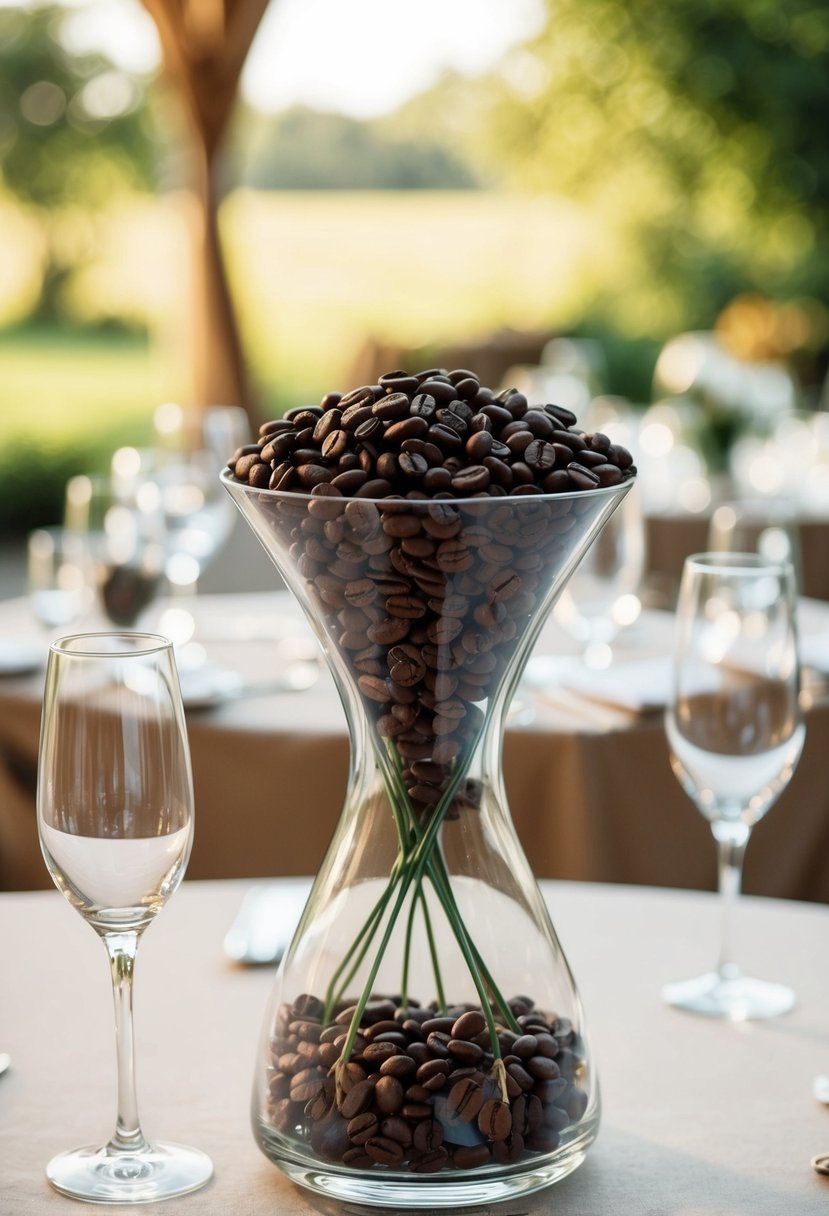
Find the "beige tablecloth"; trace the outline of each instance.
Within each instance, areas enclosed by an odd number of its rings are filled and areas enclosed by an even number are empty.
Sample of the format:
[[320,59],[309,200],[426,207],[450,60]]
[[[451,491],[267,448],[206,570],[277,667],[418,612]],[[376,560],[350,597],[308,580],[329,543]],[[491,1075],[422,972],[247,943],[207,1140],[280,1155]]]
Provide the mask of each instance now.
[[[671,774],[661,714],[633,714],[550,686],[543,692],[520,691],[517,719],[506,735],[504,765],[506,786],[517,831],[539,877],[709,888],[715,883],[715,852],[709,829]],[[187,711],[197,808],[196,840],[189,873],[193,878],[244,877],[313,873],[319,866],[342,804],[349,760],[344,715],[327,672],[322,672],[316,685],[306,692],[244,697],[212,709]],[[806,746],[792,783],[754,834],[746,858],[746,891],[772,896],[829,901],[829,702],[809,711]],[[0,889],[27,889],[49,884],[38,845],[33,801],[43,672],[27,677],[0,677]],[[264,690],[307,634],[286,593],[201,597],[195,603],[199,638],[217,666],[239,670],[248,684]],[[674,623],[667,613],[646,613],[619,644],[619,657],[669,653]],[[36,637],[24,600],[0,602],[0,636]],[[808,628],[829,631],[829,605],[808,604]],[[537,652],[567,647],[559,632],[551,625],[541,637]]]
[[[821,1216],[829,1204],[829,1182],[811,1172],[810,1156],[829,1147],[829,1112],[811,1097],[812,1075],[829,1069],[829,972],[822,964],[829,935],[829,910],[812,906],[746,898],[737,912],[737,948],[747,970],[794,985],[799,1008],[776,1022],[737,1026],[685,1015],[661,1005],[660,985],[707,969],[715,946],[718,907],[710,895],[572,884],[546,884],[545,895],[581,990],[602,1085],[603,1119],[598,1139],[581,1167],[561,1184],[498,1209],[506,1216]],[[211,1154],[217,1174],[207,1189],[175,1201],[170,1210],[185,1216],[308,1216],[314,1212],[361,1213],[363,1208],[322,1203],[295,1189],[258,1152],[249,1129],[248,1106],[258,1034],[270,985],[270,972],[237,970],[222,957],[221,940],[245,890],[240,883],[186,883],[146,936],[139,950],[135,1002],[139,1102],[146,1134],[194,1144]],[[61,896],[54,892],[0,895],[0,1048],[12,1054],[12,1069],[0,1078],[0,1212],[5,1216],[47,1216],[100,1211],[53,1194],[43,1176],[47,1160],[60,1150],[106,1139],[112,1131],[115,1102],[113,1033],[108,971],[102,945]]]

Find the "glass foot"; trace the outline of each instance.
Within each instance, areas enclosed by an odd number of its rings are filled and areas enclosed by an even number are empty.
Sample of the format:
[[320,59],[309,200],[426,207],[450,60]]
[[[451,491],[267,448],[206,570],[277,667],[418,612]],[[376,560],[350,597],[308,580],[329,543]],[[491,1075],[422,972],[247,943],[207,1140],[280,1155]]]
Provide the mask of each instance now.
[[696,978],[667,985],[662,990],[662,998],[670,1005],[691,1012],[738,1021],[776,1017],[791,1010],[797,1001],[794,992],[784,985],[743,976],[724,978],[715,971]]
[[50,1161],[45,1174],[54,1189],[68,1196],[94,1203],[109,1204],[148,1203],[184,1194],[200,1188],[209,1181],[213,1173],[212,1160],[200,1150],[171,1142],[157,1142],[135,1152],[115,1149],[110,1146],[82,1148],[61,1153]]

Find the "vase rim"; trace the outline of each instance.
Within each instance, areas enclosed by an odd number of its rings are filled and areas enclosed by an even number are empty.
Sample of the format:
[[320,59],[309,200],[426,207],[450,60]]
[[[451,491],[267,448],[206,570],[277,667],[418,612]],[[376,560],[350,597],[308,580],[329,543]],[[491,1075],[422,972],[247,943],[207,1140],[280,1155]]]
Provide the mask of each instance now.
[[[353,501],[378,505],[395,502],[406,503],[416,508],[418,504],[429,505],[435,502],[459,506],[474,505],[479,508],[482,502],[491,501],[494,505],[510,501],[549,502],[590,499],[594,497],[613,497],[627,492],[637,480],[638,474],[633,474],[615,485],[590,489],[563,492],[520,495],[484,495],[465,497],[409,499],[392,495],[381,498],[372,498],[365,496],[339,495],[336,500],[345,504]],[[309,501],[327,496],[308,491],[281,490],[252,486],[236,479],[228,468],[223,468],[220,473],[220,480],[230,492],[231,487],[256,496],[267,496],[279,500]]]

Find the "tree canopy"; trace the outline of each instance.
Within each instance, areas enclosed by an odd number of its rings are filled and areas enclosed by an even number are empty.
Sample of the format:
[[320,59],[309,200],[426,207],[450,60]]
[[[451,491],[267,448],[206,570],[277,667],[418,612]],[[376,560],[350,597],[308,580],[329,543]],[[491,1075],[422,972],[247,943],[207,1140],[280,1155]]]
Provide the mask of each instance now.
[[539,37],[507,58],[492,82],[480,132],[488,161],[501,165],[508,180],[525,189],[548,190],[575,198],[603,219],[614,253],[627,272],[607,292],[615,310],[624,309],[632,332],[707,323],[737,291],[829,296],[829,6],[805,0],[672,0],[546,0],[548,18]]

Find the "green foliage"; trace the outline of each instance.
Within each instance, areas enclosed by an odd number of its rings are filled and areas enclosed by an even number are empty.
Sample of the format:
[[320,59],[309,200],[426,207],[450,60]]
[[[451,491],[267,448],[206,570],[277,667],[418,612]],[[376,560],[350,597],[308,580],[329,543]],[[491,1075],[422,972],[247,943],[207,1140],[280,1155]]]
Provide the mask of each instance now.
[[42,326],[0,333],[0,364],[3,369],[3,408],[0,412],[0,535],[23,533],[36,526],[61,522],[66,481],[74,474],[107,469],[114,449],[124,445],[146,446],[152,434],[152,407],[163,398],[157,367],[147,339],[115,331],[92,333]]
[[[62,41],[62,27],[68,16],[66,8],[36,5],[24,8],[0,7],[0,185],[39,218],[46,246],[40,294],[34,315],[41,320],[66,319],[65,287],[77,268],[95,252],[89,243],[66,242],[61,218],[82,211],[93,217],[126,192],[146,190],[152,185],[163,158],[147,98],[145,82],[115,69],[103,54],[70,55]],[[86,233],[94,233],[94,224],[87,224]]]
[[490,89],[491,106],[481,128],[489,157],[504,167],[514,185],[567,195],[604,219],[614,253],[623,255],[626,273],[597,300],[597,314],[612,315],[627,333],[668,333],[677,328],[711,324],[719,309],[738,291],[761,291],[773,296],[829,295],[829,10],[811,0],[727,0],[547,0],[549,19],[538,39],[508,59]]
[[429,138],[406,139],[388,132],[378,122],[363,122],[338,114],[320,112],[299,105],[272,117],[241,108],[236,117],[236,143],[234,180],[256,189],[382,189],[405,190],[473,188],[478,184],[472,172],[456,154]]
[[19,198],[45,208],[71,203],[98,204],[109,200],[114,189],[147,187],[153,180],[156,151],[146,110],[143,83],[120,72],[102,55],[70,56],[61,44],[61,25],[67,14],[57,7],[25,8],[0,8],[0,170],[7,188]]

